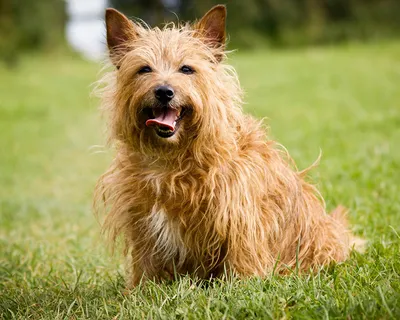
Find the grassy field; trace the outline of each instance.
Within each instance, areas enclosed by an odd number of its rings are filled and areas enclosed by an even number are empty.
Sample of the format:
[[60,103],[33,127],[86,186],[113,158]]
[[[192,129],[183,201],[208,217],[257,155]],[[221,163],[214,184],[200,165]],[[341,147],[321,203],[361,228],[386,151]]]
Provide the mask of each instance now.
[[96,80],[100,66],[71,57],[26,56],[18,70],[0,69],[0,318],[61,319],[132,319],[136,318],[163,319],[209,319],[288,318],[379,319],[400,318],[400,42],[369,45],[357,45],[329,48],[233,54],[232,61],[237,67],[247,98],[246,111],[260,117],[268,117],[272,137],[285,145],[301,169],[316,159],[321,149],[323,154],[321,165],[312,173],[331,209],[340,203],[350,208],[350,219],[356,233],[370,241],[365,254],[354,253],[348,261],[312,275],[271,276],[267,279],[223,280],[198,286],[187,278],[168,284],[149,284],[127,293],[124,289],[122,257],[109,254],[99,233],[99,225],[91,211],[92,192],[96,179],[108,166],[112,153],[103,147],[102,121],[98,115],[96,99],[90,98],[90,84]]

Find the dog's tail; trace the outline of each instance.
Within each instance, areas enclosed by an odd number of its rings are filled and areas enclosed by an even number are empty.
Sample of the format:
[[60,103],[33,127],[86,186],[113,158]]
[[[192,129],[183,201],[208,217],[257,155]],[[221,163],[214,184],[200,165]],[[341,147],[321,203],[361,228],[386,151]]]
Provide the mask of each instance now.
[[[340,224],[346,229],[349,230],[349,224],[347,217],[348,210],[344,207],[340,205],[331,212],[331,216]],[[361,238],[354,235],[349,231],[349,245],[350,249],[355,250],[359,252],[364,252],[366,247],[367,242],[366,240]]]

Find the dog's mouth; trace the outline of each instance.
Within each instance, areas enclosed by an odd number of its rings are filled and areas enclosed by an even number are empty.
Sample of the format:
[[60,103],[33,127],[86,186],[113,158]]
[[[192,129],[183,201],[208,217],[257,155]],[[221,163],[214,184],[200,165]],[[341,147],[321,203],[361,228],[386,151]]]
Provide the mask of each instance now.
[[171,107],[168,105],[165,106],[144,108],[144,112],[148,118],[144,124],[148,127],[153,127],[156,133],[159,137],[166,138],[172,137],[176,132],[179,126],[179,124],[185,113],[186,108],[179,108],[181,109]]

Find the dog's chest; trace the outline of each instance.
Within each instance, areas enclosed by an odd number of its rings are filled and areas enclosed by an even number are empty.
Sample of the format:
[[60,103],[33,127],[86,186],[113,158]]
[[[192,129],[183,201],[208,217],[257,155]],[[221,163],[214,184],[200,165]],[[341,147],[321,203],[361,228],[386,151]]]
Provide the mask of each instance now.
[[168,215],[163,207],[155,204],[148,218],[148,229],[150,237],[154,240],[154,255],[161,257],[165,261],[171,260],[182,263],[184,262],[187,250],[182,239],[180,231],[179,222],[168,216]]

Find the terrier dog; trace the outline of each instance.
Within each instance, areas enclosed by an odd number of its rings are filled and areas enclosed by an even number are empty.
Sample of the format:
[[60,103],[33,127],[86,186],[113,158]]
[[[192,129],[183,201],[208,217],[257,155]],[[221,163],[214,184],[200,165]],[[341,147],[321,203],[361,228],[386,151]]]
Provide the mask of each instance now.
[[286,272],[291,269],[311,270],[330,263],[346,260],[354,240],[348,229],[343,208],[339,207],[330,215],[326,213],[324,202],[316,188],[305,180],[306,171],[298,172],[285,150],[267,137],[261,122],[243,113],[241,107],[242,92],[234,69],[226,63],[225,34],[226,8],[219,5],[214,7],[200,20],[192,24],[174,25],[151,29],[142,23],[133,22],[114,9],[106,9],[107,42],[114,69],[103,77],[102,102],[108,117],[109,138],[117,151],[111,166],[98,182],[96,198],[104,200],[107,213],[103,227],[113,241],[121,236],[125,244],[126,266],[128,286],[134,286],[144,279],[159,280],[169,278],[176,274],[189,274],[206,279],[220,276],[227,271],[238,276],[265,276],[272,272]]

